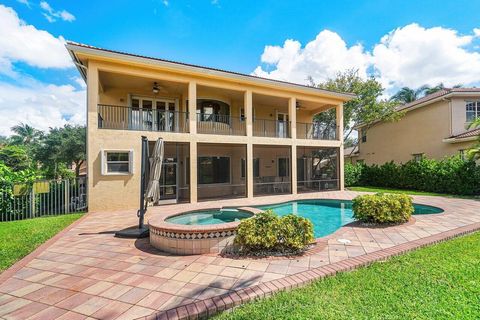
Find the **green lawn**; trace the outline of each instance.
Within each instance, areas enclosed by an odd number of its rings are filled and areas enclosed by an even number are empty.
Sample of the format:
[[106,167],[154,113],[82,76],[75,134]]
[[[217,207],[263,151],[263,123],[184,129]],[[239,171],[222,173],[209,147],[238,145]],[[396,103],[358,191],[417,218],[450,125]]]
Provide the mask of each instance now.
[[4,222],[0,222],[0,272],[5,270],[16,262],[22,258],[63,229],[82,216],[82,214],[70,214],[59,216],[38,218],[20,221]]
[[393,189],[374,187],[349,187],[346,189],[354,191],[373,192],[395,193],[403,193],[411,195],[416,195],[437,196],[451,197],[462,198],[477,198],[479,197],[469,196],[453,195],[449,194],[445,194],[429,192],[411,190]]
[[480,319],[480,233],[473,234],[419,250],[362,268],[317,281],[311,285],[288,292],[282,292],[272,297],[239,307],[232,312],[226,312],[218,316],[218,319]]

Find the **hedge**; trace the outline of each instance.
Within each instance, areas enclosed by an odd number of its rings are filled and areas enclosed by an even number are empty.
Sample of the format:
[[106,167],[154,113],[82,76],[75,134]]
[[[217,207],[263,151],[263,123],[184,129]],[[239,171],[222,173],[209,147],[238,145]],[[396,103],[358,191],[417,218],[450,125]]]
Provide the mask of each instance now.
[[357,220],[365,222],[380,223],[380,224],[387,223],[400,223],[407,222],[410,218],[414,211],[412,198],[404,194],[389,194],[377,193],[379,194],[357,196],[353,201],[353,217]]
[[389,162],[382,165],[345,164],[345,182],[346,186],[367,186],[389,188],[403,189],[450,194],[465,195],[480,195],[480,167],[473,161],[466,161],[457,156],[441,159],[443,160],[425,159],[418,161],[412,161],[402,164],[396,164],[393,162]]

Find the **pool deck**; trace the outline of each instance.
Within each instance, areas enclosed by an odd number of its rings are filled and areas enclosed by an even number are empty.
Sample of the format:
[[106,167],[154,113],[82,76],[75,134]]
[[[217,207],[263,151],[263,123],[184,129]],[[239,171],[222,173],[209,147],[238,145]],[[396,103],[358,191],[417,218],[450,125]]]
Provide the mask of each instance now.
[[[413,223],[383,228],[372,228],[357,226],[345,226],[328,236],[320,239],[316,248],[304,256],[292,258],[234,259],[210,255],[174,256],[163,253],[152,248],[147,239],[136,240],[115,238],[113,232],[136,224],[137,219],[134,211],[89,213],[0,275],[0,319],[189,319],[203,318],[242,303],[283,290],[303,285],[316,279],[332,275],[340,271],[345,271],[431,244],[480,229],[480,201],[474,200],[424,196],[413,196],[414,202],[444,208],[443,214],[418,215]],[[147,219],[154,219],[162,215],[205,208],[216,208],[224,206],[247,206],[283,202],[291,200],[320,198],[325,199],[351,199],[362,193],[347,191],[264,197],[252,200],[240,199],[205,202],[194,205],[184,204],[150,208]]]

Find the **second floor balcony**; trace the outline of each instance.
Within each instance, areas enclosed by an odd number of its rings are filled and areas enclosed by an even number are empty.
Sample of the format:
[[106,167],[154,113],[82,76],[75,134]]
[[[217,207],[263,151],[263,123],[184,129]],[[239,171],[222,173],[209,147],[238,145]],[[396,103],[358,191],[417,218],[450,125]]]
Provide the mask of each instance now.
[[[98,128],[104,129],[128,130],[162,132],[189,133],[189,113],[185,112],[156,109],[146,109],[131,107],[108,105],[98,105]],[[197,133],[208,134],[246,136],[246,119],[243,117],[236,117],[229,115],[202,113],[198,112],[195,114],[197,126]],[[287,119],[283,120],[259,119],[253,118],[252,125],[253,136],[261,137],[284,138],[291,138],[291,131],[292,127],[291,122]],[[314,121],[310,123],[297,122],[296,127],[297,139],[337,140],[337,130],[336,126]]]

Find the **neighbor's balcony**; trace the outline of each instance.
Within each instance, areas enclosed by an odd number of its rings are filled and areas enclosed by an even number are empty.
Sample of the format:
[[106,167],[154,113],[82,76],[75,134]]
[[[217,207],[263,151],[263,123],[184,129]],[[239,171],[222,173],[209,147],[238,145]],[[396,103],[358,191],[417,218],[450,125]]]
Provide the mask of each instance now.
[[244,120],[238,117],[233,117],[229,115],[214,114],[200,113],[196,113],[197,121],[197,133],[206,134],[233,135],[246,136],[246,124]]
[[289,121],[280,121],[265,119],[254,119],[253,124],[253,136],[265,137],[288,138],[290,138],[290,125]]
[[184,112],[171,111],[133,108],[129,107],[108,105],[98,105],[98,128],[103,129],[136,130],[143,131],[168,132],[175,132],[184,133],[188,132],[188,114]]
[[301,123],[297,122],[296,127],[297,125],[297,139],[307,139],[330,140],[337,140],[337,129],[336,125],[328,125],[324,123],[319,122],[305,123]]

